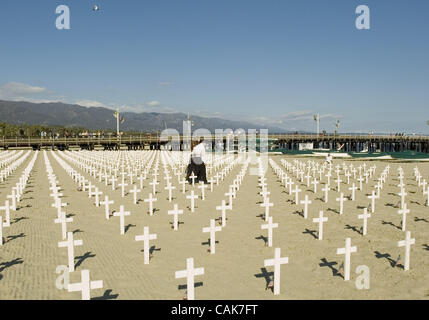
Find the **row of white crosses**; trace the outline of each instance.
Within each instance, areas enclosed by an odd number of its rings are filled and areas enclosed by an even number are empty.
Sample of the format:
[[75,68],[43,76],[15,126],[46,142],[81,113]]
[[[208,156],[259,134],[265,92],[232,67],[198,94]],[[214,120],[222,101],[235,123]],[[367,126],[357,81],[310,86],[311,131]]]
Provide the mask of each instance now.
[[[194,268],[194,258],[187,258],[186,263],[186,270],[176,271],[175,274],[175,278],[187,278],[187,292],[185,296],[187,300],[195,300],[195,293],[194,284],[195,276],[204,275],[204,268]],[[225,204],[225,200],[222,200],[222,205],[215,208],[222,211],[222,226],[215,226],[215,219],[210,219],[210,226],[202,229],[203,233],[204,232],[210,233],[210,253],[215,255],[215,233],[221,231],[226,224],[226,210],[228,209],[232,210],[232,201],[228,206]],[[244,165],[234,181],[232,188],[230,188],[230,191],[227,195],[229,196],[232,191],[236,192],[239,188],[240,183],[241,184],[248,167],[249,161],[245,161]],[[176,204],[175,206],[175,211],[178,211]],[[240,162],[240,159],[236,160]],[[174,215],[177,216],[177,213]]]
[[[269,199],[265,197],[270,194],[266,188],[265,178],[265,174],[263,166],[260,158],[258,158],[259,183],[258,185],[262,187],[262,192],[260,192],[264,199],[263,203],[266,210],[265,215],[265,219],[268,220],[268,223],[261,226],[261,229],[265,229],[268,230],[268,247],[272,247],[273,243],[273,229],[278,228],[278,223],[273,223],[273,217],[269,216],[269,207],[274,205],[269,203]],[[274,258],[264,260],[264,266],[274,266],[274,276],[273,281],[268,284],[268,287],[273,287],[273,291],[274,295],[280,294],[280,289],[281,265],[289,263],[289,257],[281,257],[281,248],[274,248]],[[287,175],[283,171],[272,159],[269,159],[269,164],[274,170],[278,177],[281,177],[283,182],[283,179],[287,179]],[[295,203],[299,202],[296,198]],[[308,203],[305,206],[307,207]]]
[[[115,211],[113,214],[114,216],[119,217],[119,224],[120,234],[123,235],[125,234],[125,218],[126,216],[130,216],[130,211],[125,211],[124,206],[120,205],[119,211]],[[66,169],[67,172],[71,175],[73,175],[73,172],[76,173],[76,171],[61,159],[57,156],[56,156],[54,152],[55,157],[62,167]],[[109,215],[108,209],[111,203],[112,204],[113,204],[113,200],[109,201],[108,197],[106,197],[104,201],[103,201],[99,203],[105,205],[106,209],[105,213],[106,215],[106,219],[109,219],[110,213]],[[94,195],[97,197],[97,187],[95,193],[91,193],[91,184],[90,182],[88,188],[89,192],[89,196]],[[75,174],[75,178],[76,177],[80,176],[77,174]],[[96,199],[97,203],[98,199]],[[81,174],[80,177],[82,177]]]
[[[143,235],[139,235],[135,237],[135,241],[144,241],[144,264],[149,264],[150,254],[149,244],[150,240],[156,239],[156,234],[149,234],[149,227],[145,226]],[[125,232],[124,227],[125,229],[125,217],[130,215],[130,211],[125,211],[123,205],[120,205],[119,211],[115,212],[113,216],[119,216],[120,220],[120,233],[122,236]],[[99,202],[106,206],[106,219],[109,219],[109,204],[113,204],[113,200],[109,200],[106,195],[105,201]],[[69,165],[68,167],[70,172],[74,171]],[[64,162],[60,159],[59,159],[64,168]]]
[[[46,169],[50,185],[51,194],[50,195],[54,200],[53,207],[57,208],[59,217],[55,219],[55,223],[61,223],[62,227],[62,235],[63,241],[58,241],[58,248],[67,248],[68,256],[68,272],[70,273],[75,271],[74,256],[75,258],[74,247],[83,245],[83,240],[74,240],[73,232],[67,232],[67,237],[65,236],[66,228],[66,223],[74,221],[72,220],[74,219],[66,217],[66,213],[61,210],[62,206],[66,206],[67,204],[61,202],[61,197],[63,194],[57,192],[61,189],[52,168],[46,151],[43,150]],[[81,282],[77,283],[68,284],[67,292],[73,292],[80,291],[82,300],[90,300],[90,294],[91,290],[103,288],[103,280],[91,281],[90,276],[90,272],[87,268],[81,271]],[[52,153],[57,160],[59,158],[53,153]]]
[[429,185],[425,178],[422,181],[422,177],[423,178],[417,166],[413,169],[416,182],[418,183],[418,187],[422,188],[422,192],[423,196],[426,196],[426,206],[429,206]]
[[0,163],[0,168],[2,168],[0,171],[0,182],[4,182],[25,160],[30,154],[32,152],[28,151],[22,157],[22,155],[24,151],[22,151],[15,153],[16,152],[8,153],[7,152],[7,157],[3,158],[3,159]]
[[[36,151],[34,155],[24,170],[17,183],[15,187],[12,187],[12,191],[11,195],[7,195],[7,198],[12,200],[10,205],[9,200],[6,200],[4,206],[0,206],[0,246],[2,246],[4,242],[3,239],[3,227],[10,227],[11,223],[10,224],[11,216],[10,218],[11,210],[16,212],[17,208],[17,203],[21,202],[21,197],[25,188],[26,187],[31,173],[38,155],[38,151]],[[22,157],[24,159],[28,157],[29,153],[28,153]],[[4,215],[1,214],[2,211],[4,211]],[[2,219],[5,218],[5,220]]]
[[[153,212],[153,202],[158,200],[153,196],[156,192],[156,186],[160,183],[156,180],[158,173],[158,166],[159,158],[157,158],[156,162],[153,175],[154,177],[153,181],[149,183],[153,188],[153,192],[143,201],[149,203],[149,212],[152,216]],[[175,188],[170,181],[171,178],[167,169],[166,163],[170,164],[173,163],[169,157],[164,155],[168,152],[161,152],[161,159],[163,163],[166,182],[167,186],[165,188],[169,193],[169,203],[172,199],[172,192]],[[138,203],[137,202],[137,195],[142,190],[135,186],[130,191],[133,195],[134,204]],[[193,190],[190,195],[186,197],[191,200],[191,211],[194,212],[195,202],[196,196]],[[205,199],[205,190],[207,186],[201,183],[198,187],[201,191],[201,195],[202,199]],[[121,188],[122,194],[120,195],[124,196],[125,188],[128,184],[123,181],[119,185]],[[83,159],[67,159],[79,163],[83,166]],[[66,157],[75,156],[75,153],[66,152],[65,155]],[[92,164],[84,165],[87,171],[91,171],[90,167]],[[213,184],[214,180],[211,178],[211,192],[213,189]],[[146,170],[144,179],[148,173]],[[123,177],[127,174],[121,173]],[[97,163],[95,159],[92,163]],[[95,193],[99,192],[96,189]],[[179,172],[173,168],[177,173]],[[105,200],[102,204],[107,202]],[[184,180],[180,181],[184,183]],[[106,210],[107,213],[107,207]]]

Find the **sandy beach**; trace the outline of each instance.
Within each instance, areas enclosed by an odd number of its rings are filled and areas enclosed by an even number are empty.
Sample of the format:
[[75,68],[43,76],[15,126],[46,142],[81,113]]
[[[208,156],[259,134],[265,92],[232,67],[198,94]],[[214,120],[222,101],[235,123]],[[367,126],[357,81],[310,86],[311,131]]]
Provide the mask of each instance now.
[[[87,192],[77,190],[78,185],[52,155],[53,151],[48,151],[47,155],[63,193],[62,201],[68,204],[64,209],[73,222],[67,224],[68,231],[73,231],[74,238],[83,240],[83,245],[75,247],[75,272],[70,273],[70,283],[80,282],[80,270],[90,269],[91,280],[103,280],[103,288],[90,291],[93,299],[182,299],[186,288],[186,279],[175,279],[175,272],[186,268],[186,258],[194,257],[195,267],[204,267],[204,275],[196,277],[195,299],[429,299],[429,208],[413,174],[413,167],[418,167],[424,179],[429,179],[429,163],[374,161],[367,161],[368,166],[376,165],[375,176],[364,186],[363,191],[356,191],[356,200],[344,202],[344,215],[339,215],[338,191],[330,191],[328,204],[324,202],[321,189],[326,178],[319,184],[317,194],[313,193],[313,186],[307,187],[305,181],[298,184],[301,189],[300,200],[307,194],[312,202],[309,206],[308,219],[302,217],[303,206],[294,204],[294,196],[289,194],[270,166],[266,173],[270,201],[274,204],[269,213],[278,227],[274,230],[273,247],[265,246],[266,230],[261,230],[261,225],[265,224],[257,175],[251,175],[248,170],[233,202],[233,209],[227,212],[227,224],[216,236],[216,254],[209,254],[208,233],[203,233],[201,228],[209,226],[210,220],[219,218],[221,214],[217,209],[233,181],[243,166],[238,163],[213,192],[206,188],[206,200],[197,199],[194,214],[188,208],[190,202],[181,191],[181,187],[174,176],[173,200],[169,203],[163,171],[160,164],[154,216],[147,215],[148,203],[143,201],[153,189],[145,179],[139,203],[135,206],[129,185],[123,199],[119,187],[115,191],[73,164],[68,163],[95,185],[115,203],[110,207],[117,211],[122,204],[132,215],[125,217],[125,235],[120,235],[119,217],[105,218],[104,206],[96,207]],[[81,293],[56,289],[57,267],[67,264],[67,249],[57,247],[61,237],[61,227],[54,223],[57,213],[52,200],[42,151],[40,151],[17,211],[11,211],[11,226],[2,230],[7,241],[0,249],[0,299],[81,299]],[[399,191],[397,169],[400,165],[403,169],[407,193],[406,202],[410,211],[407,217],[407,229],[416,242],[411,247],[410,270],[391,266],[399,255],[404,256],[404,248],[396,245],[406,237],[400,226],[402,215],[398,214]],[[375,206],[375,212],[368,221],[368,234],[364,236],[359,232],[363,222],[357,217],[372,202],[368,198],[381,172],[389,163],[390,172]],[[289,258],[289,263],[281,266],[281,294],[275,295],[265,287],[273,273],[273,267],[264,267],[264,260],[272,258],[276,247],[281,248],[281,255]],[[337,248],[342,248],[348,236],[358,251],[351,256],[351,280],[346,282],[337,272],[345,255],[336,255]],[[7,196],[15,185],[34,153],[30,155],[5,182],[0,183],[0,205],[4,205]],[[135,240],[135,236],[143,234],[143,226],[149,226],[151,233],[157,234],[157,239],[150,242],[152,258],[147,266],[143,262],[143,243]],[[367,265],[370,271],[370,288],[366,290],[356,288],[356,266]],[[171,229],[172,216],[167,214],[176,202],[184,212],[179,218],[179,231]],[[324,225],[323,241],[317,239],[318,224],[311,221],[319,215],[321,209],[328,220]],[[280,160],[314,161],[323,163],[323,159],[298,158],[276,155],[270,157],[284,170]],[[341,185],[345,196],[350,196],[349,186],[344,181]],[[365,161],[344,160],[346,165],[352,163],[356,167]],[[333,159],[333,165],[342,165],[343,160]],[[336,184],[332,176],[330,189],[335,189]],[[200,195],[201,191],[195,186],[195,193]],[[290,174],[295,182],[300,180]]]

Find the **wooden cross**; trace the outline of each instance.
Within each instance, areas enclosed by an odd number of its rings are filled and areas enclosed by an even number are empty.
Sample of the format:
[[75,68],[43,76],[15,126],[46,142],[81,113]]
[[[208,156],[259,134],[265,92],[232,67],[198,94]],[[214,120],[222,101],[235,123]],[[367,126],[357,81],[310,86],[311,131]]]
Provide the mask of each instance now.
[[323,189],[322,187],[322,191],[324,191],[324,202],[327,203],[328,201],[328,192],[330,189],[328,184],[327,183]]
[[347,188],[352,192],[351,195],[351,200],[354,201],[355,201],[355,192],[358,188],[356,187],[354,183],[353,183],[351,187]]
[[197,197],[199,196],[194,194],[194,190],[191,190],[191,194],[186,196],[186,198],[191,200],[191,212],[194,212],[194,208],[195,202],[194,204],[195,199],[199,198]]
[[62,231],[62,239],[65,239],[66,237],[66,223],[68,222],[72,222],[73,220],[73,218],[66,218],[66,214],[65,212],[61,212],[59,217],[53,221],[56,223],[61,223]]
[[105,216],[107,220],[109,220],[110,214],[109,205],[114,203],[114,201],[112,200],[109,201],[109,199],[107,195],[105,196],[105,200],[100,202],[100,204],[105,206]]
[[172,210],[168,210],[168,214],[171,215],[173,215],[173,227],[176,232],[178,229],[178,216],[179,214],[183,214],[183,210],[179,210],[177,204],[174,204],[174,209]]
[[192,180],[192,185],[194,188],[195,180],[197,177],[197,175],[196,177],[192,171],[192,174],[189,178],[193,179]]
[[410,214],[410,210],[408,209],[406,204],[404,204],[404,206],[400,209],[399,209],[397,213],[400,214],[402,214],[402,231],[405,231],[406,229],[406,217],[409,212]]
[[125,195],[125,186],[128,186],[128,184],[123,181],[123,182],[117,185],[121,187],[121,196],[124,197]]
[[68,291],[71,292],[77,291],[81,291],[82,295],[82,300],[90,300],[90,290],[96,289],[100,289],[104,286],[102,280],[94,281],[90,281],[90,274],[89,270],[82,270],[81,273],[81,282],[79,283],[69,284],[68,287]]
[[187,258],[187,266],[185,270],[177,271],[175,273],[175,277],[176,279],[181,278],[187,278],[187,300],[193,300],[195,299],[194,292],[194,277],[196,276],[203,275],[204,273],[204,268],[194,268],[194,259],[192,258]]
[[312,203],[312,202],[313,201],[309,200],[308,195],[305,195],[305,199],[300,201],[301,202],[299,203],[304,205],[304,218],[307,219],[308,213],[308,205]]
[[281,249],[279,248],[275,248],[274,259],[268,259],[264,260],[264,265],[265,267],[270,266],[274,266],[274,294],[276,295],[280,294],[280,268],[282,264],[286,264],[290,261],[288,261],[288,257],[285,257],[281,258]]
[[347,201],[347,198],[345,198],[343,193],[340,193],[340,197],[335,199],[337,200],[335,201],[339,201],[340,203],[340,215],[344,214],[343,213],[343,207],[344,201]]
[[206,233],[210,233],[210,252],[211,254],[215,254],[215,233],[222,230],[222,227],[218,226],[215,226],[215,219],[210,219],[210,227],[204,227],[202,230],[202,232]]
[[345,243],[345,247],[343,248],[338,248],[337,250],[337,254],[344,254],[345,256],[344,269],[345,267],[344,280],[346,281],[350,280],[350,275],[351,257],[351,253],[357,252],[357,247],[355,246],[351,247],[351,240],[350,238],[346,238]]
[[230,208],[227,206],[226,205],[225,200],[222,200],[222,202],[221,206],[216,206],[216,210],[221,210],[222,212],[222,227],[225,227],[226,225],[226,210]]
[[271,206],[272,208],[274,204],[269,202],[269,198],[264,198],[264,202],[261,204],[260,205],[261,207],[265,207],[265,221],[268,221],[269,215],[269,209]]
[[367,233],[367,219],[371,217],[371,214],[369,214],[367,208],[364,208],[364,213],[359,215],[358,214],[358,219],[363,219],[363,228],[362,235],[366,235]]
[[411,238],[411,234],[410,231],[407,231],[405,240],[398,241],[397,245],[400,247],[404,246],[405,248],[405,254],[404,269],[405,271],[409,270],[410,258],[410,246],[415,244],[415,239],[413,238]]
[[144,202],[149,202],[149,213],[151,217],[153,214],[153,202],[157,201],[157,198],[153,198],[152,193],[150,193],[148,199],[144,199]]
[[375,199],[378,197],[375,195],[375,191],[373,189],[372,191],[372,195],[368,196],[369,199],[371,199],[371,213],[374,213],[375,209]]
[[293,192],[291,193],[295,193],[295,204],[298,205],[299,203],[299,193],[303,190],[299,189],[298,185],[295,185],[295,189],[291,191]]
[[1,207],[0,206],[0,210],[4,210],[5,212],[5,222],[3,224],[4,227],[10,227],[10,210],[11,208],[8,200],[5,201],[5,206]]
[[324,211],[319,211],[319,218],[313,218],[313,222],[315,223],[319,223],[318,239],[321,240],[323,239],[323,223],[328,221],[328,218],[323,216]]
[[157,239],[157,235],[155,234],[150,234],[149,229],[149,227],[145,226],[144,229],[143,235],[141,235],[135,236],[135,241],[143,241],[144,249],[144,264],[149,264],[150,253],[150,249],[149,244],[150,244],[150,240],[154,240]]
[[205,184],[203,183],[205,182],[201,182],[200,186],[197,187],[200,189],[201,189],[201,194],[202,194],[201,196],[202,200],[205,200],[205,189],[209,187]]
[[124,222],[125,216],[130,216],[130,212],[128,211],[124,211],[124,206],[122,205],[120,205],[120,209],[119,212],[114,212],[114,216],[119,216],[120,218],[120,234],[123,235],[124,235],[125,231],[124,229],[125,221]]
[[133,190],[132,188],[129,192],[133,194],[133,203],[136,204],[137,204],[137,195],[140,191],[141,193],[141,189],[137,189],[137,187],[138,186],[134,185]]
[[269,217],[268,222],[268,224],[261,225],[261,229],[267,229],[268,231],[268,246],[271,247],[272,247],[273,235],[273,229],[278,227],[278,223],[273,223],[273,218],[271,217]]
[[66,241],[58,242],[58,247],[67,247],[68,249],[68,262],[69,272],[73,272],[75,270],[74,261],[74,246],[79,246],[83,244],[83,240],[74,240],[73,237],[73,232],[68,232],[67,235],[67,239]]

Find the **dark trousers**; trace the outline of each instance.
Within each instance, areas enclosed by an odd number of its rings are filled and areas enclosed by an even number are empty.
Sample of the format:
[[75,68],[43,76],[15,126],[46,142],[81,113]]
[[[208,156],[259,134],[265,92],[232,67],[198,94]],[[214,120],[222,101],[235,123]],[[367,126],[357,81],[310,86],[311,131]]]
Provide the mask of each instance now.
[[191,158],[191,160],[187,167],[186,178],[190,185],[191,183],[192,185],[192,179],[189,177],[193,174],[195,177],[196,175],[195,183],[200,183],[198,182],[203,181],[206,185],[208,182],[207,183],[206,172],[206,167],[204,163],[201,158]]

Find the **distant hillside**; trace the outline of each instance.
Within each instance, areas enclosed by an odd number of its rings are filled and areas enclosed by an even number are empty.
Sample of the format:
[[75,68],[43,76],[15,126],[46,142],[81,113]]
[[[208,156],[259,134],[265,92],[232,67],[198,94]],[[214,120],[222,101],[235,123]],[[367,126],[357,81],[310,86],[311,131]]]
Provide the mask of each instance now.
[[[55,103],[42,103],[38,104],[34,103],[17,101],[4,101],[0,100],[0,122],[5,122],[13,124],[26,124],[57,125],[69,127],[83,127],[91,130],[106,129],[116,129],[116,120],[113,116],[114,111],[110,109],[101,107],[85,107],[73,104]],[[125,118],[125,122],[121,126],[121,131],[134,131],[153,132],[167,128],[173,128],[182,133],[183,127],[183,121],[187,119],[187,115],[183,113],[161,113],[147,112],[139,113],[125,112],[120,114]],[[229,128],[235,130],[241,128],[245,130],[252,129],[261,129],[262,126],[242,121],[232,121],[219,118],[209,118],[191,115],[191,118],[194,123],[193,130],[200,128],[204,128],[214,133],[214,129],[225,129]],[[269,132],[286,132],[282,128],[268,127]]]

